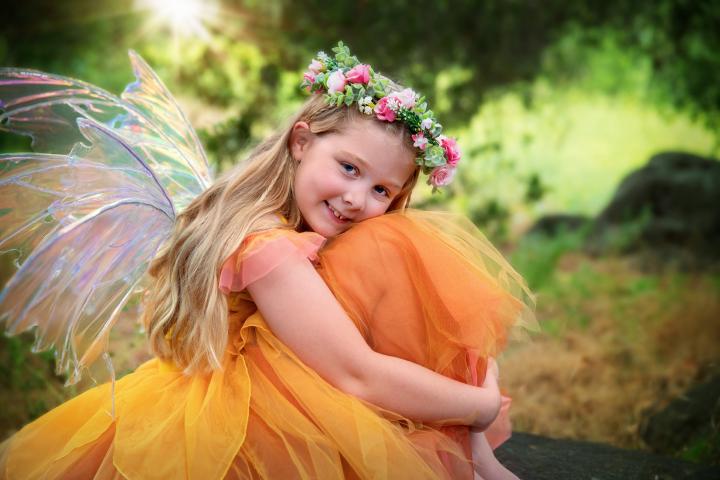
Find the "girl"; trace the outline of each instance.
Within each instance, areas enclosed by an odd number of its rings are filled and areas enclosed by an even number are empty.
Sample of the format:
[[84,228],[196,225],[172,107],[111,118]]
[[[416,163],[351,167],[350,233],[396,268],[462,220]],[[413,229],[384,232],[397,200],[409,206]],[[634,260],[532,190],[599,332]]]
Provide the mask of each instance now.
[[[313,96],[292,121],[292,127],[260,144],[245,167],[230,172],[195,199],[179,214],[171,237],[150,268],[154,281],[148,292],[145,321],[156,358],[114,384],[101,385],[41,417],[6,442],[0,450],[0,471],[9,478],[83,477],[336,478],[340,477],[431,478],[470,474],[466,439],[429,427],[417,426],[408,420],[487,427],[497,415],[499,400],[495,375],[484,375],[487,357],[504,337],[504,330],[521,309],[518,302],[489,278],[483,279],[498,306],[492,328],[483,330],[485,345],[465,349],[465,341],[479,338],[477,331],[438,338],[437,350],[423,357],[444,374],[455,368],[455,380],[420,367],[424,362],[415,363],[371,349],[307,260],[314,259],[324,237],[335,237],[354,224],[406,206],[420,169],[432,171],[436,186],[442,186],[452,173],[453,147],[433,133],[433,119],[415,131],[411,149],[407,123],[389,121],[392,114],[408,116],[409,92],[385,92],[382,79],[339,46],[335,60],[320,56],[309,88],[345,96],[331,106],[323,96]],[[486,271],[463,258],[469,247],[462,240],[446,242],[457,269],[475,269],[474,282]],[[348,310],[353,305],[342,298],[365,297],[359,283],[348,287],[326,275],[325,280]],[[366,306],[351,318],[358,324],[392,313],[393,303],[376,312]],[[360,90],[334,88],[354,77],[363,88],[358,109],[348,107]],[[417,167],[414,157],[423,132],[433,141]],[[440,317],[420,318],[409,331],[429,325]],[[441,297],[421,297],[416,305],[436,305]],[[336,262],[330,255],[319,265],[329,273]],[[456,315],[463,329],[472,319],[466,311]],[[419,220],[410,224],[434,233],[436,228]],[[364,403],[331,387],[325,381],[370,403]],[[420,258],[435,252],[429,243]],[[479,388],[468,385],[476,372]]]

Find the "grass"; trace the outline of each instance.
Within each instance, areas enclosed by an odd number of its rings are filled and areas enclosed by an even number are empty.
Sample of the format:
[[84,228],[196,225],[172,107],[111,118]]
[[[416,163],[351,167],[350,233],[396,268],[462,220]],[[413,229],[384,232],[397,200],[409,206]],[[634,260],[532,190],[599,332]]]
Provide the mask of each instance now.
[[24,424],[38,417],[51,408],[74,395],[76,390],[63,388],[64,379],[54,375],[54,362],[52,353],[46,352],[34,355],[31,351],[33,337],[31,333],[26,333],[16,337],[0,336],[0,403],[3,407],[0,411],[0,435],[4,438]]

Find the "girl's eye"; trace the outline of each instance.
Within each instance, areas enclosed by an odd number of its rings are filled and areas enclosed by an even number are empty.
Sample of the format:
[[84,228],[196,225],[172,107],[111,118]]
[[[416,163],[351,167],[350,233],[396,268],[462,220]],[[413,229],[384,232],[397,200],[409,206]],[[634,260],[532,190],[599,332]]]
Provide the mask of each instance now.
[[389,197],[390,193],[389,192],[385,187],[379,185],[374,187],[375,192],[379,194],[384,196]]
[[358,169],[353,165],[349,163],[345,162],[341,162],[341,165],[343,169],[346,173],[349,173],[354,175],[358,173]]

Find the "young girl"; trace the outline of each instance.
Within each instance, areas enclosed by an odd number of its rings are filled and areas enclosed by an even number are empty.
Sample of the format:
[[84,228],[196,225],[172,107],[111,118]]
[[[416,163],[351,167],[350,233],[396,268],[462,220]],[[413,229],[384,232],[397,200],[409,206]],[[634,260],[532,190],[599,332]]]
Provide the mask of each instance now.
[[[420,169],[430,171],[435,186],[442,186],[451,176],[460,154],[411,91],[385,91],[384,79],[356,61],[341,45],[334,60],[323,56],[314,61],[305,83],[314,91],[326,90],[334,103],[319,94],[312,97],[291,122],[291,127],[259,145],[246,165],[229,172],[190,203],[177,218],[171,237],[149,270],[155,280],[149,289],[144,320],[156,358],[114,384],[98,386],[31,423],[0,447],[0,472],[9,478],[59,477],[218,478],[434,478],[472,476],[467,428],[433,428],[411,422],[488,427],[497,415],[500,399],[494,374],[485,375],[488,358],[503,344],[506,329],[524,309],[505,286],[512,271],[501,259],[493,258],[500,268],[497,281],[474,248],[481,244],[470,233],[444,234],[431,220],[392,214],[365,223],[337,237],[357,223],[406,206]],[[320,277],[311,263],[325,238],[338,237],[319,259]],[[383,274],[358,267],[374,264],[389,268]],[[392,231],[396,233],[370,245],[367,240]],[[487,455],[482,438],[477,438],[477,453]],[[390,267],[402,259],[413,268]]]

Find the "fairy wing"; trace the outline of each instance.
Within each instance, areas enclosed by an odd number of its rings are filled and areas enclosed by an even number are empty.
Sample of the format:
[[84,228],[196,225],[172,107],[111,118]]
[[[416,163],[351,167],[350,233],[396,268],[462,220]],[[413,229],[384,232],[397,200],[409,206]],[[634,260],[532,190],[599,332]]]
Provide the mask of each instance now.
[[39,154],[8,154],[0,156],[0,253],[3,290],[0,294],[0,317],[11,334],[36,326],[36,349],[56,348],[58,372],[67,372],[69,384],[78,381],[81,371],[106,350],[109,330],[145,275],[149,263],[173,229],[176,213],[207,186],[211,179],[206,158],[193,129],[159,79],[138,55],[130,53],[136,79],[119,98],[85,82],[36,72],[12,69],[0,69],[0,129],[31,136],[34,148],[51,152]]
[[32,137],[33,151],[67,154],[76,143],[84,139],[77,125],[78,118],[86,118],[105,126],[122,139],[149,167],[167,193],[177,211],[181,210],[211,183],[212,179],[207,158],[194,130],[169,92],[154,72],[139,55],[131,51],[129,55],[136,81],[128,85],[122,95],[118,97],[96,86],[78,80],[36,71],[4,68],[0,70],[0,130]]

